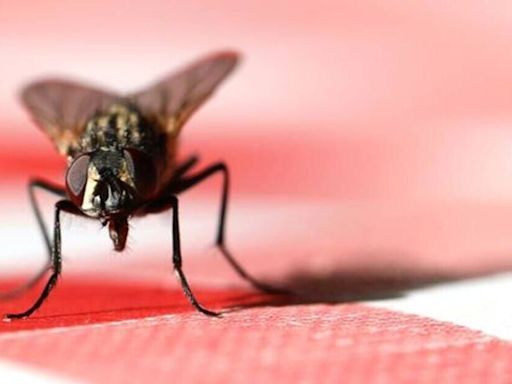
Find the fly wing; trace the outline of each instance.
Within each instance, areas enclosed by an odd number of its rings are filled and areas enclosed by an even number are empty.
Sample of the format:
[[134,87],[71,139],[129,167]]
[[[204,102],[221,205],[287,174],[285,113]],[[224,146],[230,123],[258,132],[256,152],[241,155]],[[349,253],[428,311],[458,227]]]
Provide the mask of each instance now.
[[145,115],[154,121],[167,133],[170,138],[176,136],[183,125],[197,108],[212,95],[218,85],[224,80],[237,64],[238,56],[235,52],[220,52],[208,56],[187,66],[181,70],[168,76],[146,89],[129,97],[141,110]]
[[86,122],[95,112],[104,109],[120,98],[116,95],[94,88],[76,83],[63,80],[52,79],[34,82],[29,84],[22,90],[21,97],[23,103],[32,116],[36,123],[50,138],[61,155],[69,155],[72,148],[77,145],[79,138],[85,127]]

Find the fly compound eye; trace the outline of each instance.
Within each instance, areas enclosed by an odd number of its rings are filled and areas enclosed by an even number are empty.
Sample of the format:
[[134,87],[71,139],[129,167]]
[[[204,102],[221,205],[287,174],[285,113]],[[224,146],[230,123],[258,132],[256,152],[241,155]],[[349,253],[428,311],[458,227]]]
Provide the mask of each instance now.
[[66,184],[67,190],[71,200],[78,206],[81,206],[83,201],[83,197],[88,175],[88,168],[90,161],[90,155],[83,155],[74,160],[68,170],[66,176]]
[[124,155],[127,165],[128,170],[134,182],[135,188],[142,198],[149,198],[155,191],[157,182],[156,170],[152,158],[144,152],[134,149],[124,149]]

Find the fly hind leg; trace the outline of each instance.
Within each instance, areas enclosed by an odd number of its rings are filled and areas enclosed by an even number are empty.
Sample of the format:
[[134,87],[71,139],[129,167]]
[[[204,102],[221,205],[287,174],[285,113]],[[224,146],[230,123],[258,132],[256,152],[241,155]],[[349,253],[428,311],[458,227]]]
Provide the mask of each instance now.
[[188,177],[184,177],[175,184],[176,193],[184,191],[197,185],[211,176],[220,173],[223,178],[221,204],[216,239],[216,245],[219,249],[224,257],[237,273],[254,287],[265,292],[275,294],[289,294],[290,292],[282,288],[274,287],[259,281],[248,273],[235,259],[231,253],[227,248],[225,244],[225,229],[226,217],[229,189],[229,172],[227,166],[222,162],[213,164],[202,171]]

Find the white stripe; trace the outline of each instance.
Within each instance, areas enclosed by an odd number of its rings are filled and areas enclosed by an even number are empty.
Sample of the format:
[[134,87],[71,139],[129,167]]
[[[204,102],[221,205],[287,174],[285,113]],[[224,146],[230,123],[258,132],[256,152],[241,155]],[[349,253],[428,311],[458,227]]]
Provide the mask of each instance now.
[[512,341],[512,272],[488,277],[471,279],[457,282],[445,283],[422,289],[412,291],[402,298],[395,299],[371,301],[371,305],[427,317],[437,320],[450,322],[487,333],[502,339]]
[[42,384],[52,383],[53,384],[73,384],[80,383],[82,381],[66,379],[46,372],[42,372],[36,369],[31,366],[27,366],[9,361],[4,360],[0,360],[0,378],[2,383],[19,383]]

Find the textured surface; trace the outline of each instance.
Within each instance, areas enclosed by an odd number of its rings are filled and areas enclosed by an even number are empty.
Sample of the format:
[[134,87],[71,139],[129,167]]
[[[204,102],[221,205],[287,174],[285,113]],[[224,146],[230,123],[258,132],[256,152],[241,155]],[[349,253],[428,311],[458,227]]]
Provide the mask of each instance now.
[[[332,305],[289,305],[273,307],[271,302],[261,307],[230,311],[221,319],[209,319],[190,312],[185,304],[164,305],[162,301],[173,297],[157,290],[104,287],[98,281],[94,289],[67,284],[44,311],[45,315],[20,325],[4,324],[0,336],[1,357],[29,364],[33,367],[92,382],[137,383],[150,379],[154,383],[177,382],[267,382],[271,381],[311,383],[316,382],[335,383],[341,378],[348,383],[376,382],[383,383],[454,383],[509,383],[512,377],[512,348],[510,344],[459,326],[356,304]],[[229,302],[222,293],[209,296],[205,302],[217,306]],[[93,308],[87,311],[77,297],[85,291],[89,292]],[[39,330],[11,333],[13,327]],[[100,288],[108,289],[109,294],[95,295]],[[134,299],[127,309],[128,296]],[[238,302],[248,302],[239,295]],[[62,315],[63,309],[72,315]],[[153,316],[165,312],[174,314]]]

